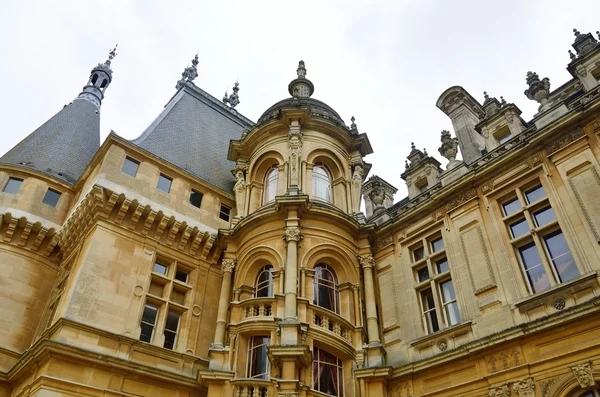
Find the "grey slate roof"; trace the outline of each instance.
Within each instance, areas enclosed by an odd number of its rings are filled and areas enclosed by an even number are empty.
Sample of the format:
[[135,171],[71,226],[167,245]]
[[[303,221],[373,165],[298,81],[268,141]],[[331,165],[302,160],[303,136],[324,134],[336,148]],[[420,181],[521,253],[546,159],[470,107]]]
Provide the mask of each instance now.
[[183,87],[171,100],[158,117],[133,143],[155,155],[225,191],[232,192],[235,180],[230,171],[235,167],[235,163],[226,159],[230,140],[239,139],[245,127],[251,127],[253,122],[225,105],[220,101],[199,88],[187,82]]
[[87,100],[77,98],[38,128],[0,158],[0,163],[23,165],[54,176],[73,184],[81,175],[100,146],[99,117],[96,106]]

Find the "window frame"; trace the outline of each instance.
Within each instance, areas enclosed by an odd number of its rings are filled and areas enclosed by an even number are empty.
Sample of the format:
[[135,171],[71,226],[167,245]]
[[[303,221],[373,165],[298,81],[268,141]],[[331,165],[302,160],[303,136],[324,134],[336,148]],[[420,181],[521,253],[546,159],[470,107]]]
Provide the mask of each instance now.
[[[173,178],[170,177],[165,174],[161,173],[159,173],[158,181],[157,182],[156,189],[170,195],[170,191],[172,187],[173,182]],[[166,190],[160,187],[161,183],[161,181],[168,181],[168,189]]]
[[[41,202],[44,204],[49,206],[53,208],[57,208],[58,205],[62,196],[62,192],[59,191],[55,189],[48,187],[44,196]],[[47,197],[50,192],[57,195],[56,200],[57,201],[53,204],[46,202]]]
[[[246,366],[246,378],[251,379],[259,379],[268,380],[270,377],[270,361],[267,355],[267,349],[270,344],[271,340],[270,336],[266,335],[251,335],[248,339],[248,346],[247,353],[248,351]],[[265,369],[264,367],[265,372],[253,374],[253,351],[256,350],[263,349],[264,355]],[[255,343],[259,338],[263,339],[260,343]]]
[[[125,174],[134,178],[136,178],[141,162],[129,156],[126,156],[123,165],[121,169],[121,172]],[[128,163],[128,161],[136,165],[134,174],[133,175],[126,171],[125,172],[125,167]]]
[[[335,355],[317,346],[313,346],[312,363],[312,389],[329,396],[342,397],[344,396],[344,365],[342,360]],[[336,369],[337,375],[337,385],[338,389],[335,394],[330,394],[329,392],[321,390],[321,376],[326,368],[319,371],[319,366],[332,366]],[[322,351],[324,357],[332,358],[334,362],[322,361],[319,357]],[[319,376],[315,378],[315,374],[319,374]]]
[[[195,189],[192,188],[191,187],[189,196],[188,201],[189,204],[196,208],[201,208],[202,203],[204,194],[201,192]],[[197,195],[200,197],[199,202],[197,206],[192,202],[192,197],[195,193]]]
[[[274,268],[271,264],[266,264],[260,268],[255,280],[254,287],[254,292],[253,296],[256,298],[270,298],[274,297],[274,279],[273,274]],[[261,276],[266,273],[268,274],[268,280],[260,281]],[[259,292],[265,289],[267,290],[267,295],[259,295]]]
[[[341,316],[339,283],[336,272],[328,263],[320,262],[314,266],[313,287],[313,298],[312,303],[316,306],[330,311]],[[322,305],[319,298],[319,292],[320,288],[325,288],[333,292],[333,308]],[[332,275],[333,281],[319,277],[319,275],[323,271],[325,271]]]
[[[228,222],[231,220],[231,214],[232,208],[226,205],[221,203],[219,211],[219,219]],[[227,217],[227,219],[224,219],[223,215]],[[224,209],[227,209],[227,211],[224,211]]]
[[[314,199],[329,203],[334,203],[333,185],[333,180],[332,175],[328,168],[324,164],[320,163],[315,163],[312,168],[312,175],[311,179],[312,189],[312,196]],[[317,184],[320,182],[326,182],[326,191],[327,197],[324,198],[318,195],[317,194]],[[322,170],[323,174],[316,171],[318,170]]]
[[[24,181],[24,179],[22,178],[13,177],[9,177],[2,190],[2,194],[3,193],[14,195],[17,195],[19,192],[21,188]],[[17,189],[13,192],[8,192],[7,189],[8,188],[10,183],[14,181],[18,181],[19,183]]]
[[[263,201],[263,205],[265,205],[275,201],[275,197],[277,196],[279,184],[279,178],[280,174],[278,166],[271,166],[265,174],[264,182]],[[270,190],[273,189],[273,191]]]

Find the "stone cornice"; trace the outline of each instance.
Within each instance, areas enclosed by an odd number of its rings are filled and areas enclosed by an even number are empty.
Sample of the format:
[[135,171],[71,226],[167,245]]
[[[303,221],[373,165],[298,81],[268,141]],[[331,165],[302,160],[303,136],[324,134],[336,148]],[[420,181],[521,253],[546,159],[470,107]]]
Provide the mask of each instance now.
[[149,205],[140,204],[137,200],[128,198],[123,194],[116,193],[99,185],[94,185],[71,215],[59,233],[59,244],[65,254],[78,244],[86,233],[100,220],[119,226],[144,237],[153,239],[188,255],[207,260],[217,236],[196,227],[188,226],[185,220],[179,220],[173,215],[167,215],[161,210],[156,211]]
[[[0,230],[4,229],[0,234],[0,244],[4,243],[24,249],[54,261],[59,257],[57,246],[60,238],[53,227],[47,228],[40,222],[32,222],[28,220],[26,216],[16,217],[10,211],[0,215]],[[5,229],[3,225],[7,225]]]

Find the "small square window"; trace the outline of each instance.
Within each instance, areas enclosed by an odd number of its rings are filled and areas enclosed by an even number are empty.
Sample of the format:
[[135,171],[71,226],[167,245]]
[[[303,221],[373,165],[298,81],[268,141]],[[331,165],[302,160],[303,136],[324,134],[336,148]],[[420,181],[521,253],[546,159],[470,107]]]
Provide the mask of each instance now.
[[158,189],[168,193],[170,192],[171,185],[172,183],[172,179],[160,173],[158,181],[157,186]]
[[230,217],[231,208],[228,207],[224,205],[221,205],[220,209],[219,218],[225,221],[229,221]]
[[123,165],[122,172],[123,172],[133,177],[135,177],[137,173],[138,169],[140,163],[137,161],[127,156]]
[[502,204],[502,207],[506,216],[510,215],[520,210],[521,209],[521,205],[518,199],[519,198],[515,198]]
[[189,273],[183,270],[177,269],[175,276],[175,279],[184,283],[187,283],[188,281]]
[[426,266],[417,270],[418,281],[421,282],[425,282],[423,281],[429,280],[430,276],[429,271],[427,266]]
[[203,196],[203,194],[197,191],[192,189],[191,191],[189,200],[190,204],[200,209]]
[[512,136],[510,130],[509,131],[508,129],[501,132],[496,135],[495,136],[499,144],[502,144],[506,142],[512,138]]
[[166,275],[168,270],[168,265],[165,265],[158,262],[157,261],[154,265],[153,270],[154,273],[157,273],[162,275]]
[[545,192],[542,186],[538,184],[538,186],[529,190],[525,192],[525,196],[527,200],[528,204],[530,204],[539,200],[546,196]]
[[444,248],[444,242],[442,238],[441,238],[431,241],[432,252],[434,252],[434,253]]
[[422,178],[415,183],[415,185],[420,193],[426,191],[428,188],[428,183],[426,178]]
[[11,176],[8,181],[3,190],[4,193],[15,194],[19,191],[20,188],[23,181],[22,179],[12,178]]
[[417,262],[421,260],[425,257],[424,253],[424,249],[422,246],[413,250],[413,257],[415,262]]
[[49,188],[46,193],[42,201],[42,203],[49,205],[53,207],[56,207],[61,195],[61,193]]

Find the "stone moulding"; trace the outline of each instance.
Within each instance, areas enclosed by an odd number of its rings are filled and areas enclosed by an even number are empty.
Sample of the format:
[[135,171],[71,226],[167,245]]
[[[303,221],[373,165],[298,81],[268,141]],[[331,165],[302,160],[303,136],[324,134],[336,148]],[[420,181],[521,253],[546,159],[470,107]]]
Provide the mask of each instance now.
[[153,239],[192,256],[207,259],[217,237],[206,231],[202,231],[197,227],[188,226],[186,222],[177,220],[174,216],[169,216],[160,211],[153,210],[150,205],[144,205],[135,200],[128,199],[124,194],[117,193],[95,184],[85,197],[73,212],[59,233],[59,244],[63,253],[67,253],[76,245],[98,220],[103,220],[120,226],[145,237]]
[[549,155],[567,146],[573,142],[586,135],[582,128],[577,128],[564,135],[562,135],[557,139],[556,139],[546,146],[546,149]]
[[7,224],[4,233],[0,233],[0,242],[18,246],[51,259],[57,257],[55,249],[59,243],[59,237],[54,228],[46,228],[40,222],[32,223],[25,216],[19,217],[14,216],[9,212],[0,215],[0,228]]
[[452,199],[446,204],[446,211],[448,212],[455,208],[460,206],[470,200],[477,198],[477,193],[474,188],[470,188],[456,196]]

